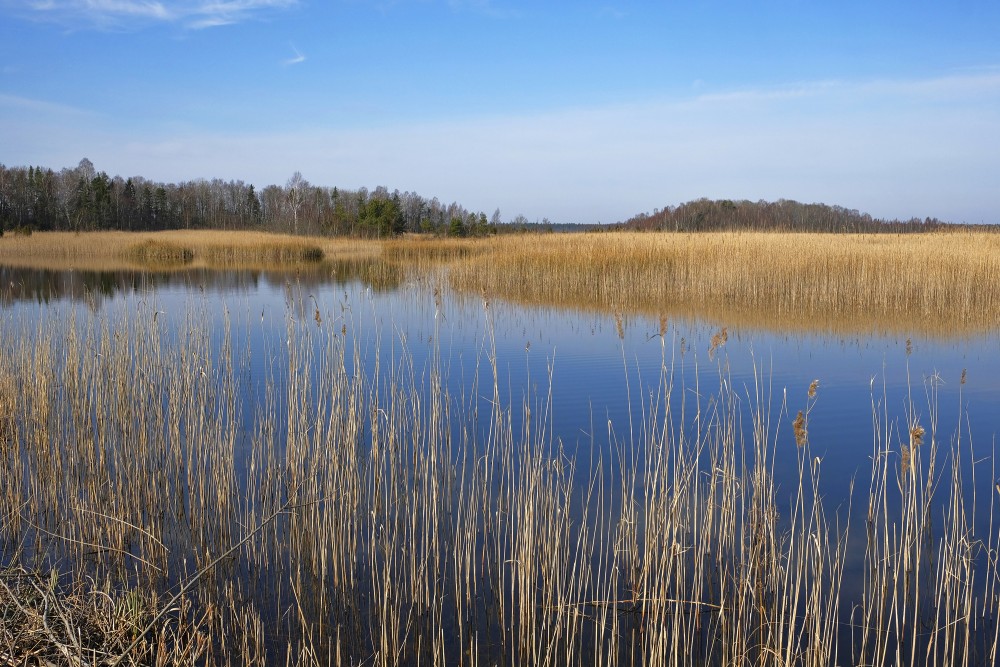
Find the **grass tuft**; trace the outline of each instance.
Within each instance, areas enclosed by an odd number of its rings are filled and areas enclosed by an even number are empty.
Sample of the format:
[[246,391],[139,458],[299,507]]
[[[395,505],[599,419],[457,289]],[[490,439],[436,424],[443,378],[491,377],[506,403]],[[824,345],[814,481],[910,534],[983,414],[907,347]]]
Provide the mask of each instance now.
[[149,239],[129,247],[124,254],[126,259],[150,266],[180,266],[189,264],[193,261],[195,254],[193,250],[167,241]]

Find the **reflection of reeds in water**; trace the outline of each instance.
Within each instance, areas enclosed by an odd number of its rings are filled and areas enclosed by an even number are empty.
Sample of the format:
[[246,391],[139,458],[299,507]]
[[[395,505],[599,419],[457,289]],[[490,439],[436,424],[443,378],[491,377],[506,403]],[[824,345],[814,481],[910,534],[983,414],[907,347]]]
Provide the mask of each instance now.
[[[907,419],[909,465],[899,468],[900,443],[884,404],[874,404],[876,432],[866,525],[863,599],[840,600],[848,543],[846,529],[825,508],[820,486],[822,464],[809,445],[781,433],[766,378],[740,397],[721,371],[715,399],[689,390],[664,337],[662,373],[647,392],[635,430],[608,423],[606,440],[588,461],[575,460],[552,435],[553,396],[525,396],[520,426],[502,399],[490,329],[485,330],[486,364],[469,396],[484,396],[482,403],[449,395],[439,351],[425,369],[407,357],[374,360],[367,375],[353,334],[339,318],[288,317],[287,362],[252,373],[225,330],[210,332],[207,314],[193,307],[174,336],[151,308],[126,309],[114,320],[47,319],[0,352],[0,545],[16,566],[0,573],[0,614],[17,620],[18,637],[0,636],[0,656],[15,663],[35,657],[88,665],[130,652],[122,662],[349,664],[804,664],[994,664],[998,607],[995,524],[985,537],[973,535],[964,491],[967,439],[958,436],[947,476],[937,472],[938,424]],[[797,482],[790,494],[775,482],[775,461],[797,456]],[[932,485],[946,497],[944,521],[932,531]],[[67,633],[65,627],[83,628],[92,613],[106,619],[107,632]],[[821,393],[814,382],[806,393],[802,428]],[[64,571],[56,581],[34,573],[47,568]],[[978,511],[994,511],[992,496]]]
[[404,279],[405,273],[404,269],[397,264],[386,262],[379,258],[356,258],[358,259],[337,260],[324,263],[329,272],[329,276],[338,283],[345,283],[351,281],[358,281],[371,287],[377,291],[388,291],[398,288]]

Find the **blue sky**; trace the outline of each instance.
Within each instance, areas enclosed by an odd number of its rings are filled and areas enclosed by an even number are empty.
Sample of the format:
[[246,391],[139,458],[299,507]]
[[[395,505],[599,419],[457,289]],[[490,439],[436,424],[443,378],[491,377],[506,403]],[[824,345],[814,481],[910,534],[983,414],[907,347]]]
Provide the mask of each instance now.
[[933,216],[956,222],[1000,222],[1000,3],[852,2],[527,2],[499,0],[298,1],[294,0],[0,0],[0,164],[72,167],[86,156],[103,172],[172,182],[200,178],[240,179],[257,185],[284,184],[296,169],[315,185],[409,190],[486,212],[563,222],[609,222],[700,197],[825,202],[889,217]]

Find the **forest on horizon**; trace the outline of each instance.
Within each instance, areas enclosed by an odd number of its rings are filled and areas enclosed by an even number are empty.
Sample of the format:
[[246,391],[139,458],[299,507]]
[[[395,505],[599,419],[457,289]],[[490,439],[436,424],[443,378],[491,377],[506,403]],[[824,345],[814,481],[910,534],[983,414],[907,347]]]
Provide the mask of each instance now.
[[499,233],[541,231],[578,231],[598,229],[654,230],[686,232],[726,230],[811,231],[833,233],[916,232],[965,227],[930,218],[901,221],[878,219],[857,210],[823,204],[806,204],[784,199],[773,202],[700,199],[638,215],[613,225],[552,224],[548,219],[532,222],[521,215],[504,222],[498,209],[489,217],[483,212],[474,212],[455,202],[446,205],[412,192],[390,191],[384,186],[354,190],[312,185],[298,171],[283,185],[269,185],[260,190],[240,180],[200,179],[175,183],[155,182],[142,177],[110,177],[85,158],[74,168],[6,167],[0,163],[0,232],[121,230],[144,231],[175,229],[253,230],[295,234],[328,236],[387,237],[410,233],[450,236],[482,236]]

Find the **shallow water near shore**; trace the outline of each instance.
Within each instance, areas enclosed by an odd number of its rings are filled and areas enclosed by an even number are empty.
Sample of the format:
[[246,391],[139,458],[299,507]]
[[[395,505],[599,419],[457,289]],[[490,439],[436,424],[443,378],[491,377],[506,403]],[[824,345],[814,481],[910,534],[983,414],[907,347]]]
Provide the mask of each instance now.
[[[608,420],[620,428],[627,420],[630,389],[634,412],[667,363],[674,372],[705,378],[716,387],[721,374],[741,397],[752,394],[755,383],[768,385],[772,412],[801,410],[809,384],[818,379],[820,398],[811,419],[810,441],[821,456],[846,474],[852,461],[862,467],[872,448],[871,408],[874,401],[899,416],[911,400],[918,413],[927,413],[926,385],[937,379],[940,430],[946,436],[967,420],[972,429],[977,454],[988,454],[1000,425],[1000,332],[942,340],[924,336],[879,336],[863,332],[853,335],[732,329],[727,323],[686,317],[663,322],[641,315],[598,313],[520,305],[453,292],[419,279],[376,290],[354,273],[327,269],[323,273],[194,270],[168,273],[40,271],[0,267],[5,327],[70,313],[113,320],[118,310],[142,307],[154,308],[174,326],[193,310],[210,318],[213,330],[221,331],[227,315],[235,349],[248,349],[258,372],[265,354],[280,368],[287,318],[317,318],[316,327],[346,329],[360,345],[360,358],[372,359],[376,347],[388,354],[406,354],[421,368],[434,350],[448,360],[452,393],[458,396],[485,362],[484,340],[493,341],[506,401],[516,403],[530,396],[552,391],[553,433],[567,444],[582,444],[606,430]],[[725,328],[726,342],[711,351],[712,338]]]
[[[788,521],[801,470],[794,423],[801,410],[807,418],[810,464],[823,471],[819,489],[828,514],[851,529],[842,595],[851,601],[862,596],[866,497],[874,461],[888,442],[906,446],[917,423],[941,444],[941,472],[953,441],[966,455],[962,493],[983,506],[970,519],[972,534],[988,539],[998,473],[991,459],[1000,427],[1000,337],[999,333],[943,340],[917,336],[885,338],[860,331],[856,336],[737,329],[722,321],[590,312],[524,305],[451,291],[445,282],[428,275],[400,275],[398,281],[369,280],[370,272],[341,269],[307,273],[184,271],[165,274],[129,273],[89,274],[0,269],[0,318],[5,348],[12,349],[16,337],[36,335],[66,322],[90,332],[138,318],[154,323],[164,340],[180,340],[195,329],[208,337],[204,349],[216,358],[203,360],[210,383],[233,373],[232,404],[218,408],[224,422],[231,411],[238,426],[231,451],[236,487],[260,482],[259,444],[265,439],[278,461],[290,457],[290,395],[301,389],[308,403],[331,400],[321,385],[331,349],[342,349],[346,379],[366,377],[372,398],[389,400],[391,379],[410,378],[402,386],[426,389],[426,380],[437,377],[455,423],[444,426],[457,476],[468,463],[461,452],[488,440],[497,400],[509,409],[509,431],[521,435],[539,426],[555,460],[574,461],[571,495],[579,500],[595,470],[613,471],[600,482],[610,490],[623,485],[617,477],[648,435],[650,420],[670,413],[676,428],[697,435],[700,423],[732,401],[746,417],[735,424],[742,442],[753,441],[754,414],[766,418],[777,511]],[[230,576],[260,579],[246,591],[273,590],[267,623],[290,628],[289,614],[297,594],[280,578],[289,554],[275,554],[262,574],[250,561],[236,563]],[[211,554],[193,552],[236,540],[238,532],[200,543],[181,528],[166,526],[163,539],[170,552],[166,589],[183,579],[192,562],[206,562]],[[59,561],[68,553],[37,533],[36,555]],[[270,645],[297,638],[293,630],[274,630]],[[262,426],[257,415],[268,404],[275,420]],[[363,448],[372,446],[374,426],[360,432]],[[931,506],[937,517],[947,500],[943,491]],[[252,504],[253,493],[239,487],[233,494]],[[26,517],[29,525],[47,525],[45,517]],[[848,515],[852,503],[863,511]]]

